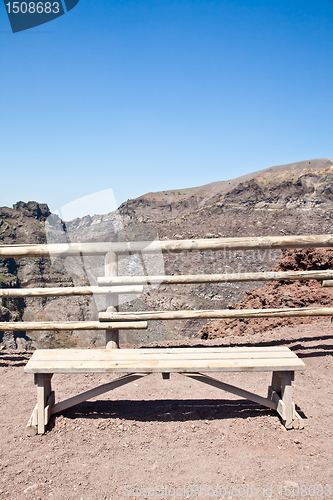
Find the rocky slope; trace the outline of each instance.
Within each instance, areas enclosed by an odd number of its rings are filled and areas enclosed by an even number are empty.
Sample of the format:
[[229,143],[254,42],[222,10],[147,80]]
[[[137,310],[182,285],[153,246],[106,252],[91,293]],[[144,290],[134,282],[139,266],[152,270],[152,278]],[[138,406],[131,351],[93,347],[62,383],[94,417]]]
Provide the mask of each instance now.
[[233,208],[239,210],[250,209],[262,210],[270,208],[275,210],[292,208],[309,209],[332,201],[332,192],[331,185],[333,173],[333,158],[298,162],[291,164],[273,167],[246,175],[232,180],[216,182],[199,187],[186,189],[176,189],[172,191],[149,193],[134,200],[130,200],[120,206],[119,210],[123,217],[139,222],[169,222],[178,218],[181,220],[198,215],[206,219],[205,212],[209,209],[218,214]]
[[[49,241],[107,241],[197,238],[332,233],[333,197],[333,159],[317,159],[271,168],[228,181],[218,182],[199,187],[147,194],[122,204],[117,211],[109,214],[83,217],[63,224],[59,219],[48,234]],[[142,296],[136,298],[134,306],[130,296],[121,306],[123,310],[134,307],[160,309],[175,308],[225,308],[229,304],[240,303],[246,292],[263,286],[249,283],[231,284],[195,285],[148,287]],[[11,259],[3,263],[1,273],[15,285],[16,281],[22,286],[54,285],[59,281],[65,284],[80,284],[95,283],[97,276],[103,275],[103,259],[63,259],[59,258],[52,262],[46,259],[25,259],[15,262]],[[281,256],[281,251],[232,252],[198,252],[164,255],[164,270],[168,274],[233,272],[270,269],[277,265]],[[47,207],[31,202],[27,204],[20,202],[11,209],[2,208],[0,234],[3,244],[45,242],[45,220],[51,221]],[[103,304],[86,298],[62,299],[36,299],[15,305],[10,311],[25,319],[92,319],[97,317],[97,310],[103,308]],[[147,342],[157,339],[169,339],[175,336],[197,336],[205,321],[151,323],[148,332],[128,332],[121,335],[124,342]],[[70,334],[64,337],[36,335],[37,345],[52,345],[56,342],[85,344],[94,343],[98,345],[103,342],[102,337],[88,332],[86,336],[74,337]],[[148,259],[143,255],[141,263],[133,257],[121,260],[120,266],[135,269],[143,265],[148,269],[161,270],[160,255]]]
[[[45,321],[89,319],[90,316],[97,315],[92,303],[85,297],[67,298],[1,299],[0,314],[0,321]],[[48,259],[26,258],[22,259],[0,259],[0,288],[19,287],[73,286],[75,284],[88,284],[84,277],[78,276],[68,272],[65,261],[61,259],[52,262]],[[11,208],[5,207],[0,208],[0,234],[1,244],[29,244],[46,242],[45,224],[50,212],[47,205],[34,202],[25,203],[19,202]],[[80,338],[74,338],[72,333],[59,332],[55,335],[47,332],[29,332],[29,337],[23,333],[0,332],[0,338],[3,346],[10,347],[28,348],[32,345],[56,346],[80,344]],[[91,340],[83,337],[83,342]]]
[[[320,280],[303,280],[299,281],[281,280],[268,283],[261,288],[247,291],[242,301],[228,306],[229,309],[252,309],[317,307],[323,306],[330,307],[333,301],[333,288],[322,287]],[[228,335],[240,336],[266,332],[278,327],[299,324],[313,323],[314,318],[259,318],[235,320],[231,319],[208,322],[199,333],[200,337],[204,339],[224,337]],[[295,250],[284,250],[281,260],[274,270],[279,271],[285,271],[324,270],[333,268],[333,249],[297,249]],[[331,318],[316,318],[316,322],[329,324]]]

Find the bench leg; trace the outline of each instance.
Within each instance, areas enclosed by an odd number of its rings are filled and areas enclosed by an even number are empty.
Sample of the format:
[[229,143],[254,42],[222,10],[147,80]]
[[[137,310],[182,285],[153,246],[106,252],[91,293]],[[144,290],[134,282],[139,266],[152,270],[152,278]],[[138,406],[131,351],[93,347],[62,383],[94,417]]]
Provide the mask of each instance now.
[[26,431],[28,436],[32,436],[36,435],[38,431],[37,427],[38,417],[37,413],[38,411],[38,406],[37,403],[30,417],[26,427]]
[[281,380],[279,374],[279,372],[273,372],[271,385],[268,390],[268,395],[270,396],[274,390],[280,397],[281,393]]
[[43,434],[45,431],[45,411],[46,395],[44,374],[38,374],[37,379],[37,418],[38,430],[38,434]]
[[286,410],[285,411],[285,417],[284,424],[287,429],[291,429],[293,426],[293,411],[292,392],[292,388],[293,372],[285,372],[281,379],[281,398],[285,405]]
[[292,383],[294,379],[294,371],[289,371],[287,372],[273,372],[272,381],[271,385],[268,390],[268,398],[275,401],[277,404],[277,410],[287,430],[292,428],[299,429],[303,428],[303,423],[302,419],[295,409],[295,405],[292,401]]
[[38,434],[42,434],[45,432],[45,428],[50,418],[51,414],[51,409],[54,404],[55,400],[55,395],[51,388],[51,382],[52,374],[35,374],[35,383],[37,386],[37,403],[29,420],[26,429],[28,435],[31,436]]

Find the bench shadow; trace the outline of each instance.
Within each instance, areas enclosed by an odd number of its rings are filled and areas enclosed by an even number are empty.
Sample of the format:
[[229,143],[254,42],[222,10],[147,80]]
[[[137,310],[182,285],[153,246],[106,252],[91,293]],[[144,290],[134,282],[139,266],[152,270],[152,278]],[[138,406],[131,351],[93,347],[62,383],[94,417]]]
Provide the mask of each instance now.
[[[268,341],[264,341],[253,343],[249,342],[237,343],[233,343],[233,342],[226,344],[221,341],[221,343],[210,345],[198,339],[198,343],[190,346],[186,344],[177,345],[177,347],[191,347],[195,348],[210,347],[263,347],[284,346],[288,347],[293,351],[297,352],[297,355],[301,358],[328,356],[333,356],[333,344],[305,345],[308,343],[318,341],[333,340],[333,335],[324,335],[326,336],[308,337],[300,337],[296,339],[285,339]],[[159,345],[157,346],[146,346],[144,347],[154,349],[163,347],[163,345]]]
[[256,417],[266,415],[276,415],[275,411],[269,409],[247,400],[214,400],[210,399],[200,400],[179,400],[167,399],[165,400],[142,400],[138,401],[124,400],[102,400],[91,402],[85,402],[62,412],[62,415],[71,420],[80,417],[92,419],[102,418],[109,419],[122,419],[141,422],[154,421],[158,422],[175,421],[181,422],[185,421],[230,419],[237,418],[246,419],[250,417]]
[[12,355],[8,353],[4,353],[0,351],[0,367],[9,367],[7,366],[16,367],[21,367],[26,365],[29,360],[31,356],[30,354],[14,354]]

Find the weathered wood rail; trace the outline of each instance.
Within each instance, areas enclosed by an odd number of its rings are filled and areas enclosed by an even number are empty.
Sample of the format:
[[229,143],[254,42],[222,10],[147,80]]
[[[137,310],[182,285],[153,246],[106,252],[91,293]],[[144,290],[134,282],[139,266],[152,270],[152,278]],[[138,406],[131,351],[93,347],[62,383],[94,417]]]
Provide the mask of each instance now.
[[199,310],[191,311],[187,310],[169,311],[152,311],[148,312],[142,311],[133,313],[131,312],[106,312],[98,314],[101,322],[108,321],[119,321],[162,320],[197,319],[202,318],[211,319],[240,318],[259,318],[282,317],[298,317],[321,316],[333,316],[333,308],[315,307],[317,308],[262,309],[216,310]]
[[183,240],[143,241],[133,242],[107,242],[55,244],[23,245],[16,245],[0,246],[0,258],[17,257],[47,257],[57,255],[67,256],[96,255],[106,255],[109,251],[118,254],[136,253],[144,251],[145,253],[164,252],[203,251],[271,249],[301,248],[322,247],[333,247],[333,235],[298,235],[296,236],[243,237],[229,238],[199,239]]
[[[211,348],[195,349],[189,348],[143,349],[137,350],[119,349],[119,329],[134,329],[147,328],[148,321],[199,318],[239,318],[333,316],[333,308],[328,307],[239,310],[219,310],[118,312],[118,295],[122,293],[142,293],[144,285],[165,284],[218,283],[248,281],[297,280],[313,279],[322,280],[323,286],[333,286],[333,270],[255,272],[231,274],[198,274],[170,276],[118,276],[118,256],[137,253],[250,250],[324,247],[333,248],[333,235],[302,235],[298,236],[229,238],[130,242],[107,242],[40,245],[22,245],[0,246],[0,258],[55,257],[102,255],[105,259],[105,277],[98,277],[98,286],[84,287],[32,288],[19,289],[9,288],[0,290],[0,298],[17,297],[42,297],[105,294],[108,308],[99,315],[99,321],[73,322],[22,322],[0,323],[0,330],[41,330],[45,329],[64,330],[98,329],[106,331],[106,350],[40,350],[35,352],[25,369],[26,373],[34,373],[37,386],[37,404],[28,424],[28,433],[43,433],[51,415],[93,397],[154,372],[162,373],[164,379],[173,371],[249,399],[277,411],[287,429],[303,425],[290,396],[294,371],[304,369],[304,363],[287,348],[249,348],[242,351],[236,348]],[[54,393],[51,389],[52,373],[83,373],[87,372],[130,373],[116,380],[59,403],[55,403]],[[267,399],[201,374],[198,370],[205,372],[220,371],[273,371],[273,376]]]
[[83,286],[81,287],[68,287],[22,288],[14,288],[0,289],[0,298],[9,298],[32,297],[49,297],[72,296],[90,295],[127,294],[141,294],[143,291],[143,286],[116,286],[104,287],[102,288],[98,286]]
[[[309,279],[326,280],[325,283],[333,283],[333,271],[329,270],[322,271],[292,271],[270,272],[239,273],[209,274],[185,275],[153,276],[111,276],[98,278],[98,284],[102,286],[109,285],[140,285],[148,284],[152,285],[157,284],[189,284],[212,283],[243,282],[241,281],[264,281],[287,280],[305,280]],[[325,286],[333,286],[333,285],[326,284]]]

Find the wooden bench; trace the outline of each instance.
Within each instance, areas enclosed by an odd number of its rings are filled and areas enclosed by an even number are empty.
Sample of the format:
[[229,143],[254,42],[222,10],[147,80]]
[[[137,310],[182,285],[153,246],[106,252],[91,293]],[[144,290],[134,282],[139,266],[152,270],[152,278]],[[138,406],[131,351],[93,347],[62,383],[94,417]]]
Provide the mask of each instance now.
[[[305,364],[288,347],[211,347],[197,348],[182,348],[105,349],[72,349],[36,350],[26,366],[25,373],[34,373],[37,386],[37,405],[28,424],[29,434],[43,433],[51,415],[152,373],[162,373],[163,378],[169,378],[170,373],[178,373],[250,400],[277,411],[287,429],[302,427],[302,420],[296,411],[292,398],[292,384],[295,370],[304,370]],[[117,379],[61,402],[55,403],[54,393],[51,389],[51,378],[54,373],[123,373],[127,374]],[[214,372],[249,372],[266,371],[273,372],[272,380],[267,399],[237,387],[222,382],[207,375]]]
[[[41,245],[26,245],[0,246],[0,258],[16,258],[33,257],[102,255],[105,259],[105,276],[98,279],[98,286],[88,287],[13,289],[0,290],[0,297],[45,297],[79,295],[104,294],[107,298],[107,310],[99,314],[99,321],[89,322],[46,323],[0,322],[0,330],[79,330],[88,329],[105,330],[106,349],[81,350],[73,349],[36,350],[25,368],[25,372],[34,374],[37,391],[37,404],[28,422],[28,434],[43,433],[51,415],[91,398],[154,372],[162,373],[163,378],[169,378],[171,372],[175,372],[256,402],[278,412],[286,428],[301,428],[302,422],[292,401],[292,382],[295,370],[304,370],[305,364],[286,347],[231,347],[227,348],[209,347],[201,348],[119,349],[119,329],[138,329],[147,328],[147,321],[157,319],[163,320],[205,318],[223,318],[333,316],[333,308],[326,307],[249,310],[201,310],[118,312],[118,293],[142,293],[142,285],[153,284],[214,283],[225,282],[318,279],[324,280],[324,286],[333,286],[333,270],[246,273],[157,276],[118,276],[118,256],[138,253],[144,250],[148,253],[161,252],[250,250],[321,247],[333,247],[333,235],[308,235],[301,236],[226,238],[198,240],[169,240],[149,242],[108,242]],[[55,396],[51,388],[52,373],[95,373],[99,372],[123,374],[120,378],[64,401],[55,403]],[[227,371],[268,371],[273,373],[267,399],[212,378],[208,373]]]

